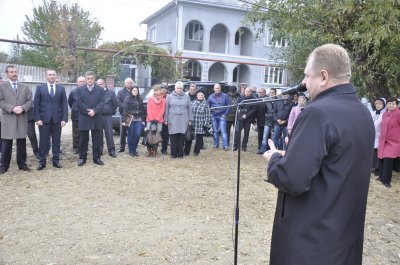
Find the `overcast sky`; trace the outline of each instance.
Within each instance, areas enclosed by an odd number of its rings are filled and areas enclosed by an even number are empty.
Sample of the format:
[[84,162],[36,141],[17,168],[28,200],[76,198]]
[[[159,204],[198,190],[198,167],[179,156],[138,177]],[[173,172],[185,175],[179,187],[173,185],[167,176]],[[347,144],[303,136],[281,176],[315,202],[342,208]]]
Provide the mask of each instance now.
[[[114,0],[110,1],[92,0],[71,0],[68,2],[77,3],[86,11],[90,11],[92,18],[97,18],[104,30],[101,36],[102,41],[115,41],[130,40],[134,38],[145,39],[146,25],[139,26],[140,22],[158,10],[172,0]],[[31,18],[33,7],[43,2],[40,0],[0,0],[0,39],[15,39],[18,33],[22,41],[23,38],[21,28],[25,20],[26,14]],[[0,51],[9,52],[11,44],[0,42]],[[65,0],[57,0],[60,2],[65,2]]]

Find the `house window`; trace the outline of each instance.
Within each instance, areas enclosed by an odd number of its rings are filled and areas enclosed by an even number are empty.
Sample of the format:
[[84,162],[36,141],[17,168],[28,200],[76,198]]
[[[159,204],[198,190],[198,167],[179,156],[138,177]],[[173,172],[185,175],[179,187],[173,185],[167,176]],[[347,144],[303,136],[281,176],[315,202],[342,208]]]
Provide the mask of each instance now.
[[266,67],[265,70],[264,83],[269,84],[274,84],[283,85],[283,75],[284,71],[282,68],[278,67]]
[[287,46],[287,42],[286,39],[281,39],[278,41],[277,41],[273,39],[273,35],[271,31],[269,30],[265,31],[267,32],[265,37],[264,40],[264,46],[270,46],[281,47],[285,47]]
[[201,77],[201,67],[200,63],[196,61],[191,61],[191,60],[187,62],[186,65],[185,73],[187,77]]
[[238,30],[235,35],[235,45],[239,45],[240,38],[240,34],[239,30]]
[[150,41],[152,42],[156,42],[156,27],[153,27],[150,31]]
[[203,29],[202,25],[198,22],[191,22],[186,26],[185,35],[186,39],[189,40],[202,41],[203,39]]

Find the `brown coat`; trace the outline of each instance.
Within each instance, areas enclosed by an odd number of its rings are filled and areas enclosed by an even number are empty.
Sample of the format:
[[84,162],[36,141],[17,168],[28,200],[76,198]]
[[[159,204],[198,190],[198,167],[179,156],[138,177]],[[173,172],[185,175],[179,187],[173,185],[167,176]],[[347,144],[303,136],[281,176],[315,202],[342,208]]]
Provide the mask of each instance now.
[[[18,82],[17,96],[14,92],[9,81],[0,84],[0,107],[2,110],[2,118],[1,135],[2,139],[21,139],[27,137],[27,126],[28,120],[27,113],[32,107],[32,93],[27,85]],[[12,112],[12,109],[16,106],[20,106],[24,109],[23,113],[18,115]]]

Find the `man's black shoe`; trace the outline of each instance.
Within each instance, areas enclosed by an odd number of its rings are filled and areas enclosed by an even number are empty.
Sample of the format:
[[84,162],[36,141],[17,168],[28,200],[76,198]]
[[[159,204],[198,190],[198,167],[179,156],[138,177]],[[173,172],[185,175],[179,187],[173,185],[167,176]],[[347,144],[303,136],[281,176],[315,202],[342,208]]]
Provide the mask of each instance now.
[[116,152],[110,152],[110,154],[109,155],[114,158],[116,158],[117,157],[115,153]]
[[79,154],[79,149],[74,149],[73,153],[75,154]]
[[242,151],[246,152],[247,151],[247,147],[242,147]]
[[31,170],[27,165],[23,165],[23,166],[18,169],[20,170],[28,172],[31,172]]
[[2,167],[0,169],[0,174],[5,174],[3,173],[7,172],[8,168]]
[[53,167],[58,168],[62,168],[63,166],[62,167],[61,163],[57,162],[59,163],[53,163]]
[[99,159],[97,159],[93,160],[94,163],[98,165],[104,165],[104,162],[103,161]]
[[257,154],[263,154],[263,152],[262,151],[258,151]]
[[233,147],[233,151],[237,151],[239,149],[237,147]]
[[78,166],[83,166],[86,162],[87,161],[83,159],[79,159]]
[[121,149],[117,152],[120,153],[125,152],[125,149]]
[[37,170],[42,170],[47,167],[46,166],[45,164],[44,164],[39,164],[39,167],[38,165]]

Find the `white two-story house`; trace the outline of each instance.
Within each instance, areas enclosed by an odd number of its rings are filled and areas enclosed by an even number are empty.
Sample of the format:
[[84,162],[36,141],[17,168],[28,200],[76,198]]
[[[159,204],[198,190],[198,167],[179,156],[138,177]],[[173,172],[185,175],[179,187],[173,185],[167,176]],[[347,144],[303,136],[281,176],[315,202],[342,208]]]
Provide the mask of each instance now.
[[[254,30],[243,25],[243,21],[250,8],[238,0],[174,0],[141,22],[147,26],[147,40],[151,41],[158,46],[171,49],[171,53],[182,52],[182,56],[191,58],[184,61],[183,77],[195,81],[225,81],[238,83],[246,83],[250,86],[276,87],[287,86],[287,73],[283,67],[283,62],[271,60],[269,55],[273,52],[273,47],[282,46],[282,42],[273,42],[271,34],[268,30],[264,37],[256,39]],[[208,61],[204,59],[211,59],[216,61]]]

